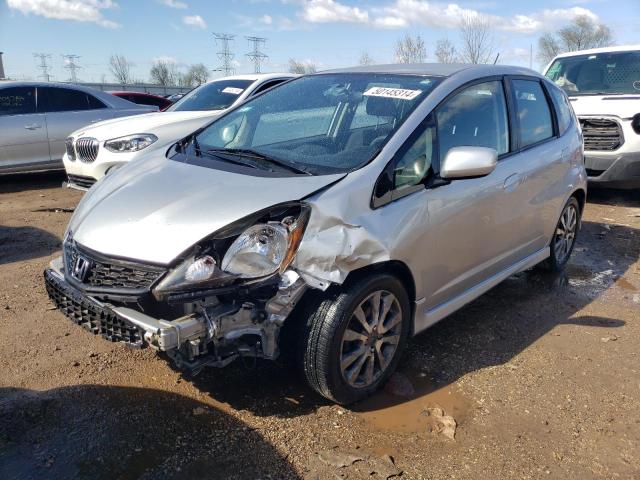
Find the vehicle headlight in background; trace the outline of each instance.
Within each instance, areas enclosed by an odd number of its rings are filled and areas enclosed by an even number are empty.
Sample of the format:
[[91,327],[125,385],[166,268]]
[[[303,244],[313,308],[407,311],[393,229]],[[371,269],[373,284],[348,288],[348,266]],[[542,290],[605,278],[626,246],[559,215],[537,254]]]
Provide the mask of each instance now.
[[104,145],[106,149],[114,153],[135,152],[146,148],[158,140],[156,136],[152,134],[134,134],[131,135],[120,137],[105,141]]

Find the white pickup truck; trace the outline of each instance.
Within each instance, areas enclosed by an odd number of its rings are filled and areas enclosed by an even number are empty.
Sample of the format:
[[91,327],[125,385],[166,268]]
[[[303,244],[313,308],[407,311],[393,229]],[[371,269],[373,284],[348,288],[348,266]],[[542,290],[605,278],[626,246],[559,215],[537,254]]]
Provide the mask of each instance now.
[[590,186],[632,189],[640,187],[640,45],[631,45],[570,52],[559,55],[551,61],[544,73],[565,91],[580,122],[584,139],[585,161]]

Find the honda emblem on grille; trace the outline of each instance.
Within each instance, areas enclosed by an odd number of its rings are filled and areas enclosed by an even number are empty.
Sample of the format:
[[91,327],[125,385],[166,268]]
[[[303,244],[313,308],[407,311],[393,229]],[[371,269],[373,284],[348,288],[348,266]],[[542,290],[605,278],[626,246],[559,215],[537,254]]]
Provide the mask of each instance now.
[[77,257],[73,266],[72,272],[72,276],[77,280],[83,282],[86,278],[90,268],[90,261],[82,256],[77,256]]

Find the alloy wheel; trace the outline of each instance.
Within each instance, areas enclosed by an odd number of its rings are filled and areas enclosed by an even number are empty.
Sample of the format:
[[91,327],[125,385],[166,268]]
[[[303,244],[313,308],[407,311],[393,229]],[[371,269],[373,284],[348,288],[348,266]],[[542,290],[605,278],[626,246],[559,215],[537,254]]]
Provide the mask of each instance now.
[[367,387],[376,382],[385,371],[395,355],[401,337],[403,313],[399,301],[393,293],[383,290],[379,290],[368,295],[355,309],[343,334],[340,351],[340,370],[345,381],[351,386],[357,388]]
[[570,254],[575,240],[578,221],[578,213],[575,205],[569,204],[563,212],[557,225],[554,240],[554,251],[557,262],[561,264],[565,262]]

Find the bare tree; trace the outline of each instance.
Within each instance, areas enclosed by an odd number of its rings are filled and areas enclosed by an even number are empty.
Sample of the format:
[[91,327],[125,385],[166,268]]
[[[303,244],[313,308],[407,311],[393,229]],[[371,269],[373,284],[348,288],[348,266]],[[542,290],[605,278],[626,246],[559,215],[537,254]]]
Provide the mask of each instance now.
[[491,27],[489,18],[483,15],[477,14],[468,14],[463,17],[460,23],[459,30],[461,40],[461,44],[460,58],[464,63],[479,64],[489,63],[493,57],[494,51],[494,40],[491,31]]
[[163,60],[156,60],[150,70],[150,75],[152,83],[164,86],[173,86],[177,84],[178,80],[178,73],[174,64]]
[[127,58],[123,55],[117,54],[113,54],[110,58],[110,70],[112,74],[116,79],[117,82],[121,84],[128,84],[132,83],[131,71],[130,71],[133,64],[127,60]]
[[208,80],[209,76],[209,72],[205,65],[201,63],[190,66],[187,72],[183,77],[183,81],[186,86],[198,86],[204,83]]
[[311,62],[307,62],[301,61],[291,58],[289,60],[289,72],[292,73],[299,74],[312,73],[316,72],[316,65]]
[[404,38],[397,41],[395,47],[395,55],[397,63],[422,63],[426,57],[426,48],[423,39],[418,35],[413,37],[407,33]]
[[458,61],[456,49],[452,42],[447,38],[442,38],[444,39],[439,39],[436,43],[435,55],[438,60],[438,62],[447,64],[454,63]]
[[612,45],[614,41],[612,33],[608,26],[601,23],[597,23],[587,16],[577,16],[570,24],[560,29],[555,35],[551,33],[546,33],[541,36],[538,41],[538,58],[543,64],[548,62],[560,53],[585,49],[602,47]]
[[359,64],[364,66],[367,65],[371,65],[375,63],[375,60],[367,53],[369,52],[364,51],[361,55],[359,60]]

